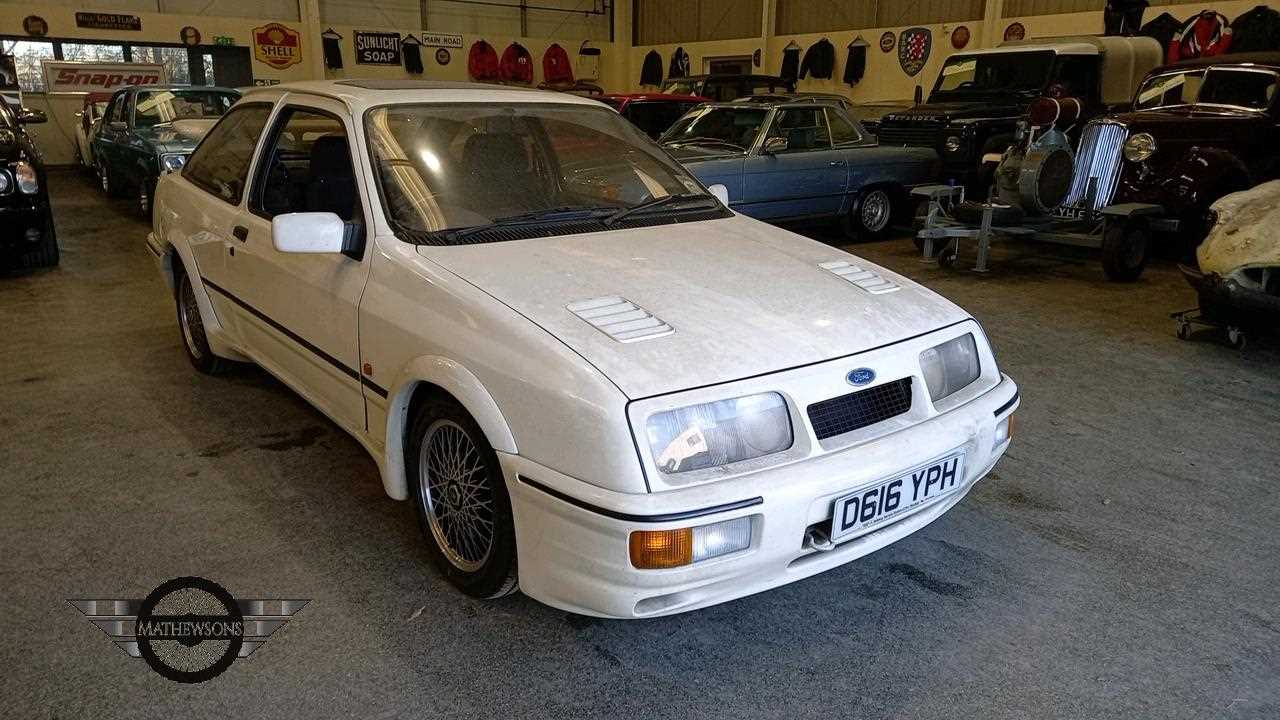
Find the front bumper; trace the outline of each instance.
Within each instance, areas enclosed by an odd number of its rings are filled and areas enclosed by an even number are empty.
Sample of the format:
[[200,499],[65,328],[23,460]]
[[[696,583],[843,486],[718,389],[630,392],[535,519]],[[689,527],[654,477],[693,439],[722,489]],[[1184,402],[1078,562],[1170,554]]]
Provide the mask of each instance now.
[[[608,491],[564,476],[516,455],[499,455],[514,508],[521,590],[545,604],[580,614],[617,618],[636,618],[674,614],[712,605],[777,587],[853,561],[921,529],[958,503],[1004,454],[1009,442],[995,446],[996,425],[1019,407],[1014,381],[1004,376],[996,387],[966,404],[905,429],[838,452],[719,483],[644,495],[629,495]],[[835,499],[959,450],[967,454],[961,490],[821,552],[805,544],[808,528],[830,521]],[[632,531],[688,527],[753,515],[753,545],[746,551],[671,570],[636,570],[629,561],[628,538]]]
[[21,250],[41,241],[47,224],[51,222],[51,216],[47,202],[43,200],[24,200],[19,204],[10,204],[0,197],[0,248],[7,249]]

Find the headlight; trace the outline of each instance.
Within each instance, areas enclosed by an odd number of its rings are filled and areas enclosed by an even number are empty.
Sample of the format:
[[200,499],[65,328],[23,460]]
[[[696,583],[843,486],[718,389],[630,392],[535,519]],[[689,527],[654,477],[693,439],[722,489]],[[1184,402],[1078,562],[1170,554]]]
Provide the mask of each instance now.
[[25,162],[18,162],[13,165],[14,175],[18,189],[25,194],[36,194],[39,189],[39,183],[36,171],[31,165]]
[[7,194],[12,188],[12,181],[9,174],[1,169],[0,170],[0,194]]
[[962,389],[977,379],[980,373],[979,361],[975,339],[971,333],[929,349],[921,353],[920,361],[924,377],[932,400],[936,402]]
[[1150,133],[1139,133],[1130,137],[1124,145],[1123,152],[1126,159],[1132,162],[1142,162],[1154,155],[1158,147],[1156,139]]
[[750,396],[692,406],[659,413],[649,417],[646,428],[651,452],[659,468],[666,473],[685,472],[719,466],[785,451],[793,445],[793,431],[786,401],[777,392]]
[[952,153],[958,152],[961,148],[962,144],[962,139],[958,136],[953,135],[946,138],[944,146],[946,151]]
[[183,168],[188,158],[187,154],[165,154],[160,156],[160,171],[162,175],[179,171]]

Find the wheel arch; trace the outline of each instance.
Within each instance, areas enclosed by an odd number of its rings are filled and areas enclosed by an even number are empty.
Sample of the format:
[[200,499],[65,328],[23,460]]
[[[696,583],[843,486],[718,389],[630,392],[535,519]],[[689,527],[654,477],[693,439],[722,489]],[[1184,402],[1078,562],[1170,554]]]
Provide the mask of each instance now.
[[414,412],[421,402],[434,395],[442,395],[458,402],[479,425],[489,443],[496,451],[513,454],[517,452],[514,436],[496,401],[477,377],[467,368],[454,360],[438,356],[423,356],[413,360],[402,369],[388,394],[382,479],[386,493],[394,499],[403,500],[409,497],[404,453],[407,445],[407,434]]

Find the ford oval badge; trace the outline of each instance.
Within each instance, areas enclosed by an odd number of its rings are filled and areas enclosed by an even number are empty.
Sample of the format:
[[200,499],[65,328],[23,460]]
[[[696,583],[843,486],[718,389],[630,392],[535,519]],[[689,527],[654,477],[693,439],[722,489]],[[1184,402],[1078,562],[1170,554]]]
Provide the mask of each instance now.
[[869,384],[874,381],[876,377],[876,373],[869,368],[858,368],[848,373],[847,380],[851,385],[858,386],[864,386]]

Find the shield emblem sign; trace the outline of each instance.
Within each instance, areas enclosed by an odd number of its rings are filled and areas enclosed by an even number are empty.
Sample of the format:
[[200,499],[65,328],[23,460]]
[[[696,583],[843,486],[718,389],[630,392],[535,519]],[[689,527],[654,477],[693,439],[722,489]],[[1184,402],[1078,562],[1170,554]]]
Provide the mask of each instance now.
[[926,28],[917,27],[905,30],[901,33],[898,44],[898,55],[901,66],[909,77],[913,77],[920,73],[926,64],[930,56],[932,47],[932,31]]

